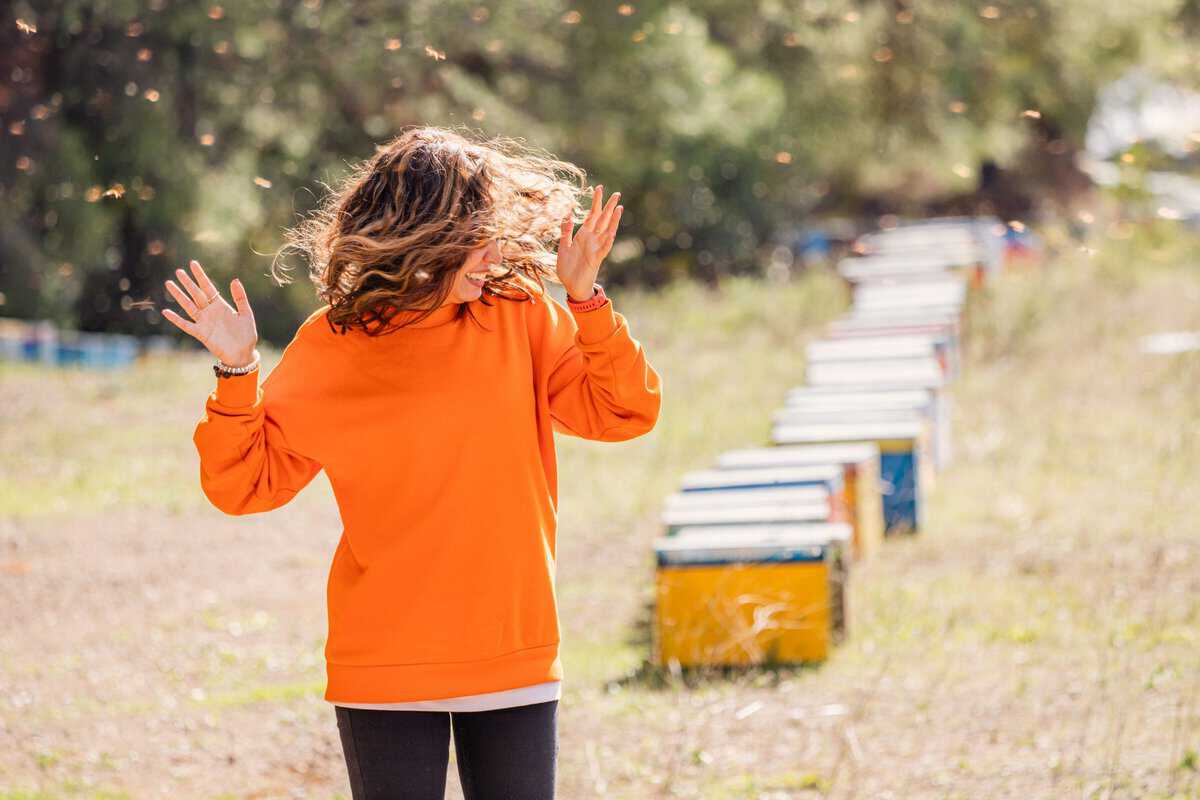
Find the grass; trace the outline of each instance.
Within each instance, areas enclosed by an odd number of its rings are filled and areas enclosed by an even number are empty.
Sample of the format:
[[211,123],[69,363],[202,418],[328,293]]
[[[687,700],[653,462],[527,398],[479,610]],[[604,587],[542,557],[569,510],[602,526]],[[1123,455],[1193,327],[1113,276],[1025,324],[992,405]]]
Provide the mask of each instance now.
[[192,699],[198,704],[218,707],[225,706],[238,706],[266,702],[285,702],[306,698],[321,698],[325,688],[325,682],[322,680],[293,683],[247,687],[241,690],[213,696],[205,695]]
[[[149,508],[173,515],[202,507],[193,489],[199,470],[189,439],[180,435],[201,418],[206,383],[199,354],[185,358],[154,357],[128,370],[113,373],[91,372],[78,369],[53,370],[22,363],[0,362],[0,381],[15,400],[7,409],[3,435],[6,457],[0,467],[0,507],[7,518],[55,517],[61,519],[132,506]],[[183,393],[201,398],[199,405],[178,402]]]
[[[46,368],[20,362],[0,362],[0,381],[14,398],[4,429],[5,460],[0,463],[0,510],[7,518],[69,517],[132,505],[172,515],[208,508],[207,500],[196,491],[198,466],[189,431],[203,414],[203,398],[213,388],[208,355],[200,350],[181,355],[154,356],[125,371],[111,372]],[[666,369],[670,382],[667,410],[683,411],[694,391],[710,386],[723,361],[710,353],[727,350],[730,339],[741,339],[738,349],[753,360],[753,373],[745,376],[768,393],[792,367],[768,355],[790,345],[816,322],[833,314],[844,300],[839,282],[825,275],[776,288],[769,298],[755,280],[730,280],[719,294],[682,282],[655,296],[635,295],[620,306],[634,322],[633,329],[654,350],[656,363],[682,365],[682,370]],[[711,435],[698,436],[699,419],[671,428],[659,448],[658,461],[643,466],[663,466],[663,458],[682,460],[745,432],[746,417],[726,413]],[[734,383],[718,395],[732,409],[760,398]],[[279,349],[263,345],[264,375],[279,361]],[[755,420],[754,433],[765,431],[765,421]],[[674,413],[668,418],[684,421],[688,415]],[[789,315],[778,315],[777,307],[788,307]]]
[[[765,443],[770,413],[803,375],[802,346],[847,300],[839,282],[820,274],[780,286],[735,279],[716,292],[681,283],[657,295],[623,292],[616,302],[663,378],[664,415],[654,433],[615,445],[560,438],[559,594],[567,678],[560,724],[560,791],[564,797],[663,798],[1039,798],[1200,797],[1200,591],[1194,479],[1200,472],[1200,355],[1143,357],[1137,337],[1157,331],[1200,328],[1199,242],[1171,224],[1111,225],[1081,249],[1052,230],[1042,232],[1056,251],[1044,270],[1011,276],[972,300],[964,376],[955,387],[955,464],[941,476],[930,501],[929,530],[919,538],[889,541],[879,560],[856,568],[850,584],[850,638],[821,668],[663,674],[644,664],[658,504],[686,470],[708,465],[724,449]],[[0,574],[0,604],[29,611],[47,600],[30,590],[54,539],[94,535],[111,515],[137,509],[137,520],[171,517],[162,552],[202,536],[230,549],[229,574],[205,579],[220,602],[178,613],[133,604],[105,659],[74,647],[76,632],[62,629],[63,653],[36,659],[19,647],[2,648],[4,674],[56,698],[72,676],[104,667],[188,699],[164,714],[148,690],[145,705],[79,701],[78,714],[60,722],[34,705],[11,717],[0,693],[0,713],[10,727],[35,724],[38,743],[0,747],[0,800],[87,797],[85,752],[102,744],[106,724],[193,726],[184,733],[130,738],[127,746],[164,760],[185,742],[195,745],[180,762],[220,781],[211,791],[175,778],[175,797],[281,797],[300,784],[314,797],[347,796],[340,753],[323,700],[318,620],[332,498],[322,480],[263,522],[223,519],[198,492],[190,433],[212,381],[204,355],[146,363],[125,375],[90,375],[5,366],[0,376],[15,407],[0,468],[0,510],[36,568],[26,575]],[[114,761],[101,784],[137,797],[164,796],[136,765]],[[144,669],[123,650],[145,641],[149,630],[163,675]],[[85,571],[62,575],[53,591],[91,580],[99,604],[114,592]],[[294,550],[253,572],[255,547]],[[244,754],[235,765],[221,760],[223,737]],[[250,594],[271,575],[281,584],[275,595]],[[184,562],[175,591],[201,566]]]

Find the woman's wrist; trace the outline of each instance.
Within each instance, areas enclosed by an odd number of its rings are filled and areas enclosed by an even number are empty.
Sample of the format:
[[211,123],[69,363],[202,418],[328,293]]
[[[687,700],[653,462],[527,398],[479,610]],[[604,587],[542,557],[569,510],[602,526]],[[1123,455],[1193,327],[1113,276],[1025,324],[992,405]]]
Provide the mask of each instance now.
[[607,299],[603,287],[597,283],[593,283],[593,295],[585,300],[577,300],[568,293],[568,305],[572,310],[579,311],[587,311],[603,306]]
[[259,367],[260,359],[260,354],[256,347],[249,358],[243,359],[238,359],[236,363],[228,363],[219,358],[213,366],[214,373],[219,377],[246,374],[252,372]]
[[573,302],[578,303],[588,302],[595,296],[597,289],[597,284],[594,283],[590,289],[590,291],[587,297],[579,298],[575,297],[569,290],[567,293],[568,298]]

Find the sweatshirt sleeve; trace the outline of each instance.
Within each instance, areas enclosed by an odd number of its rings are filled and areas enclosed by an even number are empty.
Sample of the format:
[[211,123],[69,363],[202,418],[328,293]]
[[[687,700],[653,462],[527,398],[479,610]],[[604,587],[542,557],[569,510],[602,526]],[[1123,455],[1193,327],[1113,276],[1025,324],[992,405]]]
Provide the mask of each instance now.
[[281,408],[296,407],[294,387],[302,380],[301,372],[305,358],[300,351],[300,334],[285,348],[279,362],[265,379],[259,380],[260,369],[245,375],[217,378],[216,388],[207,396],[203,417],[196,426],[193,438],[200,460],[200,481],[203,492],[215,507],[231,515],[241,515],[267,511],[285,505],[323,468],[316,460],[296,450],[285,435]]
[[586,439],[609,441],[623,441],[645,434],[656,425],[661,405],[661,384],[659,375],[648,362],[641,344],[631,336],[627,320],[613,309],[611,298],[599,307],[586,311],[570,310],[547,293],[539,302],[544,304],[538,361],[548,366],[545,389],[555,430]]

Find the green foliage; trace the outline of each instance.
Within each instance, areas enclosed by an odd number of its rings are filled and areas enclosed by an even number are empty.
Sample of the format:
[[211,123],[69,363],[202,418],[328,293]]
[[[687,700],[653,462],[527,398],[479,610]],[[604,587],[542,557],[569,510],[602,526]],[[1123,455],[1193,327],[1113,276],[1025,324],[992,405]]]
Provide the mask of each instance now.
[[607,282],[659,286],[676,278],[758,274],[771,248],[812,215],[878,209],[905,211],[928,199],[974,189],[981,162],[1016,165],[1031,142],[1078,148],[1098,87],[1136,60],[1189,80],[1191,20],[1176,0],[999,0],[986,4],[940,0],[924,3],[839,0],[672,3],[665,0],[489,3],[478,0],[336,3],[253,0],[230,4],[64,0],[35,4],[22,0],[0,15],[0,50],[13,53],[13,78],[0,100],[0,313],[44,317],[86,329],[176,333],[153,306],[167,302],[161,283],[192,256],[202,261],[222,287],[238,274],[256,301],[262,336],[281,345],[316,302],[299,262],[294,283],[278,288],[267,275],[283,229],[312,208],[325,185],[407,124],[439,124],[523,138],[586,167],[593,179],[625,194],[624,240],[605,269]]

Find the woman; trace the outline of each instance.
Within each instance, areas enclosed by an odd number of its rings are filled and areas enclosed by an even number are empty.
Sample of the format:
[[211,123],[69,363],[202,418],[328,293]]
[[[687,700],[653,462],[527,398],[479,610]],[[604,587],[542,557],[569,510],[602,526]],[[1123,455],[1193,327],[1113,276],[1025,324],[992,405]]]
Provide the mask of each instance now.
[[[213,352],[217,379],[193,438],[200,457],[202,490],[215,506],[231,515],[262,512],[284,505],[324,467],[335,494],[344,526],[328,576],[327,700],[333,703],[354,798],[442,798],[451,728],[466,798],[548,798],[554,796],[557,704],[562,676],[555,590],[557,478],[553,431],[603,441],[627,440],[652,430],[660,409],[660,378],[595,278],[614,241],[623,208],[598,185],[577,231],[576,210],[584,193],[582,169],[500,140],[478,142],[436,127],[406,130],[356,169],[287,240],[306,254],[323,306],[306,319],[260,386],[254,315],[240,280],[232,280],[230,307],[195,260],[166,287],[191,320],[167,309],[164,316]],[[558,279],[568,293],[566,308],[547,293],[543,279]]]

